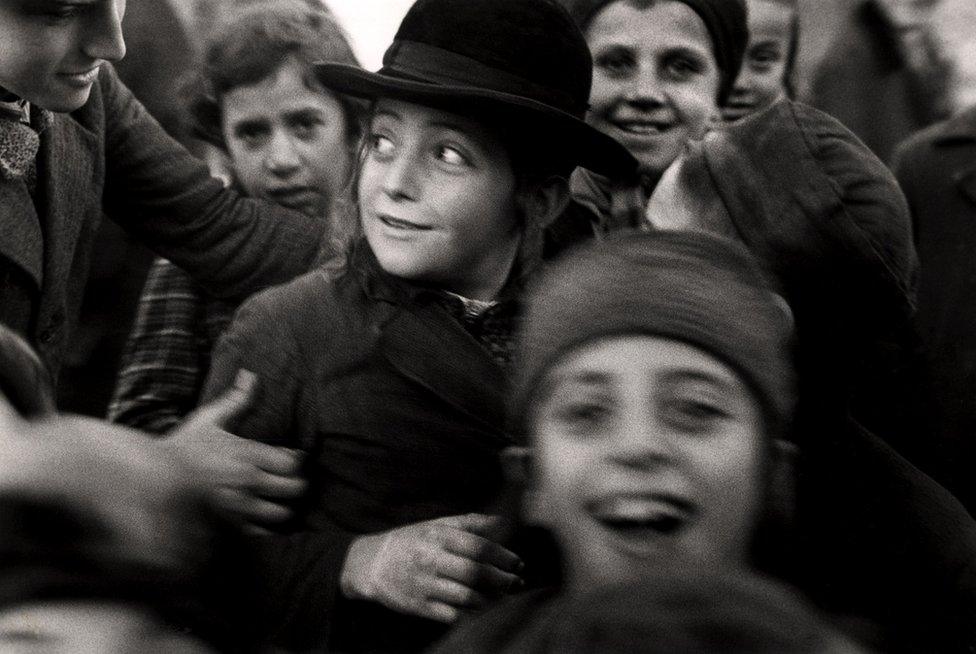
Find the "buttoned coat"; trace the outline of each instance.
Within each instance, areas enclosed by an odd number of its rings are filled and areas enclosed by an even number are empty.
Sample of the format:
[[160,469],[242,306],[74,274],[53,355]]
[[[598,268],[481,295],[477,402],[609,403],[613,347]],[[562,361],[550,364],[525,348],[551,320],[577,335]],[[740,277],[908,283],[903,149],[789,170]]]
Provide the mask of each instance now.
[[912,212],[914,237],[920,264],[917,305],[917,319],[928,362],[935,412],[932,436],[926,455],[933,472],[972,512],[976,511],[976,484],[971,469],[976,457],[976,111],[975,107],[950,120],[931,127],[913,136],[898,148],[894,165],[895,173],[906,194]]
[[37,349],[43,361],[56,376],[67,340],[75,322],[92,255],[97,256],[96,232],[104,213],[165,257],[187,270],[220,296],[242,296],[260,288],[291,279],[307,270],[319,249],[316,221],[296,212],[241,197],[211,177],[206,166],[167,135],[106,64],[86,104],[71,114],[55,114],[51,125],[41,134],[36,192],[32,198],[23,180],[0,179],[0,321],[25,337]]

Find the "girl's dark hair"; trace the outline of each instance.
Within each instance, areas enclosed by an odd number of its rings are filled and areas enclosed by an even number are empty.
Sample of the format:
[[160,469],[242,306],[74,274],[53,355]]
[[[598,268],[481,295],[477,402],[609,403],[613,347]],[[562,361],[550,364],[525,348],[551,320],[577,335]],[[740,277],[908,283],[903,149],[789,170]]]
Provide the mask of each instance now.
[[[206,50],[204,65],[189,85],[191,132],[198,137],[223,149],[221,97],[235,88],[256,84],[272,75],[289,61],[297,62],[303,71],[305,85],[313,91],[325,91],[314,75],[313,64],[321,60],[359,66],[344,33],[329,14],[306,3],[290,3],[284,7],[267,3],[256,5],[241,16],[214,28]],[[361,133],[365,104],[356,99],[334,93],[345,114],[349,142],[354,143]]]

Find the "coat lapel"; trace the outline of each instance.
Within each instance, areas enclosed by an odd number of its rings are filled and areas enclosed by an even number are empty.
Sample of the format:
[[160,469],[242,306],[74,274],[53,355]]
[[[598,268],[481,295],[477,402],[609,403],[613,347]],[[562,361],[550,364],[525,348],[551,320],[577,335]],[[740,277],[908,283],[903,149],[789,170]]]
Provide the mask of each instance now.
[[98,151],[98,138],[68,115],[58,115],[43,135],[39,161],[42,176],[40,196],[45,198],[46,205],[40,208],[45,239],[44,256],[44,274],[50,284],[68,277],[74,256],[79,233],[93,202],[97,203],[96,208],[100,211],[100,189],[95,188],[95,162]]
[[424,303],[401,308],[385,326],[381,341],[385,357],[401,374],[426,388],[465,413],[483,423],[493,431],[501,433],[504,422],[504,392],[506,381],[502,369],[474,339],[444,311],[435,305]]
[[36,209],[25,184],[19,181],[0,180],[0,206],[3,212],[0,218],[2,225],[0,232],[0,254],[27,272],[40,291],[43,280],[44,241]]

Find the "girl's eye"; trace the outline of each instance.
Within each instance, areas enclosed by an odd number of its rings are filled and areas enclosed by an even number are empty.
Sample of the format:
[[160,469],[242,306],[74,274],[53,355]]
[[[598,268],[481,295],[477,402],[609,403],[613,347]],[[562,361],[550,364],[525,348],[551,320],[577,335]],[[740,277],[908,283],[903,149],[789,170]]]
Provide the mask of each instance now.
[[598,56],[595,61],[595,66],[602,70],[612,77],[622,77],[628,75],[633,69],[635,65],[635,61],[633,55],[626,50],[622,49],[614,49],[603,53]]
[[674,57],[666,62],[665,69],[669,77],[679,81],[688,79],[702,71],[702,67],[700,63],[689,58],[683,57]]
[[258,148],[268,139],[270,132],[266,127],[255,125],[244,125],[235,130],[235,134],[247,149],[254,149]]
[[749,59],[754,68],[761,70],[767,70],[775,64],[779,62],[781,58],[778,52],[770,49],[761,49],[750,53]]
[[469,165],[468,159],[458,150],[449,146],[438,146],[436,153],[437,159],[451,166],[465,166]]
[[41,16],[49,23],[55,25],[65,23],[78,14],[79,8],[75,5],[68,5],[59,7],[53,7],[42,11]]
[[375,133],[369,136],[369,150],[376,155],[383,157],[391,156],[393,154],[395,147],[392,141],[388,137]]
[[310,140],[314,138],[317,132],[318,127],[323,123],[320,120],[312,118],[303,118],[293,122],[291,126],[292,130],[296,137],[302,140]]

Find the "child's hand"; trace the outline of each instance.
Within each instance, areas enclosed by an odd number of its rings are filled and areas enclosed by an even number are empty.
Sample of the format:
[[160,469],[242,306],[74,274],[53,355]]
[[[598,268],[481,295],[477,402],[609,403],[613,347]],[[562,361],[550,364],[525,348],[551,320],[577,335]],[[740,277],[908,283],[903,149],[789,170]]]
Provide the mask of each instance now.
[[397,611],[448,623],[454,622],[464,610],[480,608],[491,598],[519,589],[524,584],[518,574],[523,565],[518,556],[496,542],[504,528],[504,520],[497,516],[469,514],[442,518],[405,526],[378,534],[360,537],[352,544],[342,571],[342,590],[349,598],[375,601]]
[[254,396],[257,381],[251,372],[241,371],[233,387],[220,397],[194,411],[166,440],[195,474],[197,482],[204,487],[205,493],[218,508],[243,525],[261,528],[290,519],[292,512],[289,503],[301,496],[307,485],[300,475],[301,452],[241,438],[225,430],[228,423],[248,407]]

